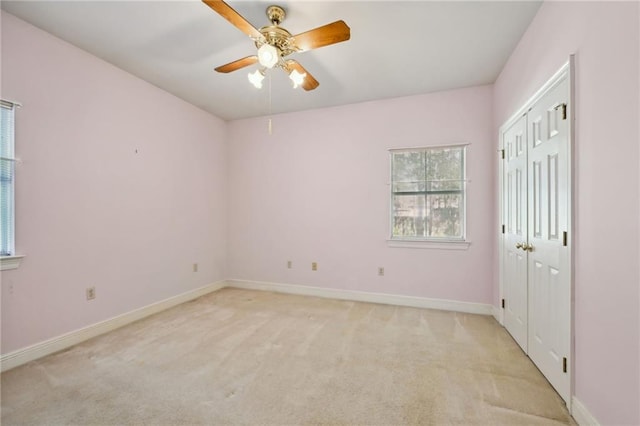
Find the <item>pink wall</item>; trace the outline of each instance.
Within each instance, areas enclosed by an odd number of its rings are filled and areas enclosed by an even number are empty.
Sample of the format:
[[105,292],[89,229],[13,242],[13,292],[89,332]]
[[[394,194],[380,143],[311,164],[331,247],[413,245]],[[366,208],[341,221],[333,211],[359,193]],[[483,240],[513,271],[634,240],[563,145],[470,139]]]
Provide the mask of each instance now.
[[[577,120],[575,158],[576,174],[575,265],[575,395],[601,424],[640,424],[640,370],[639,249],[640,231],[638,219],[640,215],[639,134],[639,29],[639,2],[545,2],[495,84],[494,98],[494,132],[518,108],[568,59],[569,54],[576,53],[576,114]],[[494,303],[497,299],[497,287],[494,293]]]
[[[494,242],[491,227],[494,216],[492,166],[495,153],[491,129],[492,87],[480,87],[275,116],[273,120],[273,135],[268,135],[266,118],[241,120],[229,123],[229,278],[253,280],[484,303],[491,303],[492,285],[491,248]],[[468,237],[473,243],[467,251],[387,247],[389,229],[389,148],[428,146],[469,142],[468,152]],[[380,266],[385,267],[385,277],[379,277],[376,270]],[[313,273],[310,266],[313,261],[318,262],[319,270]],[[293,269],[286,269],[287,260],[293,261]]]
[[[22,161],[17,173],[17,252],[27,255],[20,269],[2,272],[2,353],[6,353],[214,282],[225,278],[226,248],[226,130],[224,122],[6,13],[2,13],[2,96],[24,104],[17,114],[17,155]],[[89,303],[85,299],[85,287],[96,286],[97,298]],[[193,262],[199,263],[199,273],[192,273]]]

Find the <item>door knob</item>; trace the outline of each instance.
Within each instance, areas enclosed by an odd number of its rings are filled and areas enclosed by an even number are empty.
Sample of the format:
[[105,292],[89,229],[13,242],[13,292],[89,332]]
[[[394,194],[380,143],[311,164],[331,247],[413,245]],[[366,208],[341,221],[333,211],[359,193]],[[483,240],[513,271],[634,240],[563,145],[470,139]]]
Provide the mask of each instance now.
[[531,244],[524,243],[522,246],[522,249],[526,251],[531,252],[535,249],[534,248]]
[[523,243],[516,243],[515,247],[518,249],[522,249],[523,247]]

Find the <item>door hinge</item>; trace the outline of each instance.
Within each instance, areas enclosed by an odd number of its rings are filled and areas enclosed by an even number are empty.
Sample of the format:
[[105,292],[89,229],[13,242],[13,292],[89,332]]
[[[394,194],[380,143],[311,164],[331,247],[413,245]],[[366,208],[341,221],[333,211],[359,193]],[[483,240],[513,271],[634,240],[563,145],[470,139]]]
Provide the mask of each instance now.
[[503,310],[505,307],[505,299],[503,299],[505,298],[501,299],[501,306]]
[[505,159],[505,151],[503,148],[501,151],[501,158],[504,159]]
[[567,373],[567,358],[565,357],[563,357],[563,373]]
[[568,244],[568,235],[567,231],[564,231],[563,234],[563,246],[567,246]]
[[504,224],[502,224],[501,230],[503,235],[504,233],[505,235],[505,232],[506,228]]

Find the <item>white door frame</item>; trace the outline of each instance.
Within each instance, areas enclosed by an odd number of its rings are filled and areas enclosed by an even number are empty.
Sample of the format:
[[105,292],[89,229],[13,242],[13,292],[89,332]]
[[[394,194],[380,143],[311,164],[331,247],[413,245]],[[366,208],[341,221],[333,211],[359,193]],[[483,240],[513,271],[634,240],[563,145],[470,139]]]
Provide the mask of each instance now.
[[[570,311],[570,349],[568,370],[570,386],[570,399],[566,402],[570,412],[575,386],[575,338],[575,318],[574,314],[575,294],[574,270],[575,264],[573,245],[575,241],[575,232],[574,207],[576,200],[576,191],[574,191],[576,178],[576,172],[574,164],[575,136],[575,54],[571,54],[567,62],[520,108],[499,128],[499,155],[503,156],[504,148],[503,133],[510,127],[553,87],[561,79],[568,78],[569,88],[569,105],[567,109],[568,131],[568,154],[567,159],[570,172],[568,187],[569,194],[568,217],[568,233],[567,246],[570,262],[569,277],[571,296]],[[503,206],[503,194],[504,162],[499,160],[498,199],[499,224],[498,247],[499,271],[499,304],[504,298],[504,286],[503,235],[502,227],[505,222]],[[504,311],[500,306],[494,312],[495,317],[501,325],[504,325]]]

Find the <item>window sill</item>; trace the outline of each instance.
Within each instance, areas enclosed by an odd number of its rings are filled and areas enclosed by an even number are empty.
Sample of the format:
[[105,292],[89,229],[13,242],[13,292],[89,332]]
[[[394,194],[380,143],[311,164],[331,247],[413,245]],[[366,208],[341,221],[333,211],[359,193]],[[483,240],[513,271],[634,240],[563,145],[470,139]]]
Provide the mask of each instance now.
[[445,241],[410,240],[403,240],[391,239],[387,241],[387,246],[393,248],[406,248],[429,249],[452,250],[467,250],[472,243],[468,241],[457,241],[453,240]]
[[14,255],[12,256],[4,256],[0,257],[0,270],[4,271],[5,270],[17,269],[19,267],[22,260],[25,256],[21,255]]

